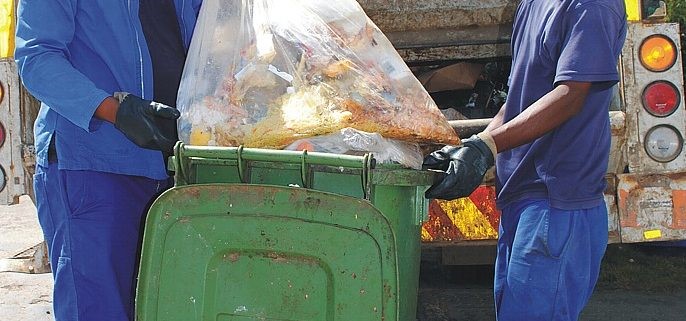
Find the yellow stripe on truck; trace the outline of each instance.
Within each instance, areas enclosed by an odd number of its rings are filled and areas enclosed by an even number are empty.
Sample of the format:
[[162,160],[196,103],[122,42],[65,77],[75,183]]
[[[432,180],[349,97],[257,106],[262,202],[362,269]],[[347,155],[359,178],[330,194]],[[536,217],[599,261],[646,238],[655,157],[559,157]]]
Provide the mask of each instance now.
[[638,0],[625,0],[626,11],[627,15],[627,20],[630,21],[640,21],[641,19],[641,8],[640,10],[641,2]]
[[492,227],[488,220],[472,201],[470,198],[467,197],[456,200],[450,201],[439,201],[438,203],[453,223],[465,237],[468,240],[493,239],[497,239],[497,230]]
[[0,58],[12,57],[14,53],[15,40],[14,29],[15,25],[14,12],[15,5],[13,0],[0,0]]
[[5,58],[14,56],[14,1],[10,0],[0,0],[0,58]]
[[433,240],[433,238],[426,228],[424,227],[422,227],[421,232],[421,240],[429,242]]

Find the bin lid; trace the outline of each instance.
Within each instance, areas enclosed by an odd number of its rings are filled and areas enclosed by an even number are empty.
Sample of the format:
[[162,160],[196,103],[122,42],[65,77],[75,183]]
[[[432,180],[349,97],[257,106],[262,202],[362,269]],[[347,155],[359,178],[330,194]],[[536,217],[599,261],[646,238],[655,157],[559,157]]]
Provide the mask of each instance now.
[[382,213],[365,200],[307,189],[248,184],[199,184],[176,187],[164,193],[152,205],[146,222],[136,300],[137,320],[185,320],[393,320],[397,318],[397,259],[394,231]]

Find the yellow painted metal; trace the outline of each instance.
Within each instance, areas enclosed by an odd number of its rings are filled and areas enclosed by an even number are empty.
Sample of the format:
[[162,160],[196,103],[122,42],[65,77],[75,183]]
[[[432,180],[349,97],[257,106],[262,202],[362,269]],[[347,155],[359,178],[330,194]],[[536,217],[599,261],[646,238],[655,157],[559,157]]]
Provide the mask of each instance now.
[[641,1],[639,0],[625,0],[626,11],[627,15],[627,20],[630,21],[640,21],[641,19]]
[[658,230],[650,230],[644,231],[644,238],[647,240],[657,239],[662,238],[662,234],[661,230],[657,229]]
[[14,0],[0,0],[0,58],[12,57],[14,52],[15,40],[14,29],[15,31],[15,20],[14,13],[15,5]]
[[468,240],[490,239],[494,239],[498,237],[497,230],[495,230],[491,225],[487,219],[483,214],[469,198],[462,198],[454,201],[439,201],[439,204],[452,222]]

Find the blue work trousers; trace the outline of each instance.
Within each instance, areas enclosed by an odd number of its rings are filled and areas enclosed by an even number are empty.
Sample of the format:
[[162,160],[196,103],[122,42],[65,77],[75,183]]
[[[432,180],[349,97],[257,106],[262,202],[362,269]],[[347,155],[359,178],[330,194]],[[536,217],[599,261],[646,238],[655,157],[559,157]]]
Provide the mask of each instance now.
[[34,178],[35,197],[39,220],[47,244],[54,280],[53,303],[56,321],[130,321],[134,319],[134,298],[143,219],[154,197],[169,186],[168,180],[160,181],[142,177],[90,171],[59,170],[56,162],[47,167],[37,166]]
[[547,200],[531,200],[517,202],[508,206],[502,210],[499,232],[498,251],[495,269],[494,292],[497,317],[497,321],[577,321],[582,310],[589,300],[598,278],[601,261],[606,249],[608,238],[608,225],[607,210],[604,203],[598,207],[581,210],[563,210],[551,208]]

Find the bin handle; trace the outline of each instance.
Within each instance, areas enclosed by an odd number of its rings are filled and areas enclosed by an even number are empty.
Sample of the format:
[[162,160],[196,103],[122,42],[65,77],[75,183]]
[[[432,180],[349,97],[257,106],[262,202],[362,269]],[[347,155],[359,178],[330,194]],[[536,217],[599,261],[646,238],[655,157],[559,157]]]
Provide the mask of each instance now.
[[243,183],[247,183],[247,179],[245,176],[246,161],[243,158],[243,153],[244,145],[239,145],[237,151],[237,167],[239,178],[242,184]]
[[307,157],[307,150],[303,150],[302,152],[301,165],[301,177],[302,187],[305,188],[309,188],[308,174],[309,166],[306,161]]
[[372,173],[371,169],[375,167],[376,162],[372,154],[368,153],[364,155],[362,171],[361,176],[363,193],[364,199],[369,200],[371,192],[371,184],[372,180],[371,177]]
[[174,173],[175,179],[175,185],[186,185],[187,180],[185,176],[185,172],[183,168],[183,164],[181,160],[182,158],[182,152],[184,148],[184,144],[180,141],[177,141],[174,148],[174,155],[175,155],[174,159],[175,175]]

